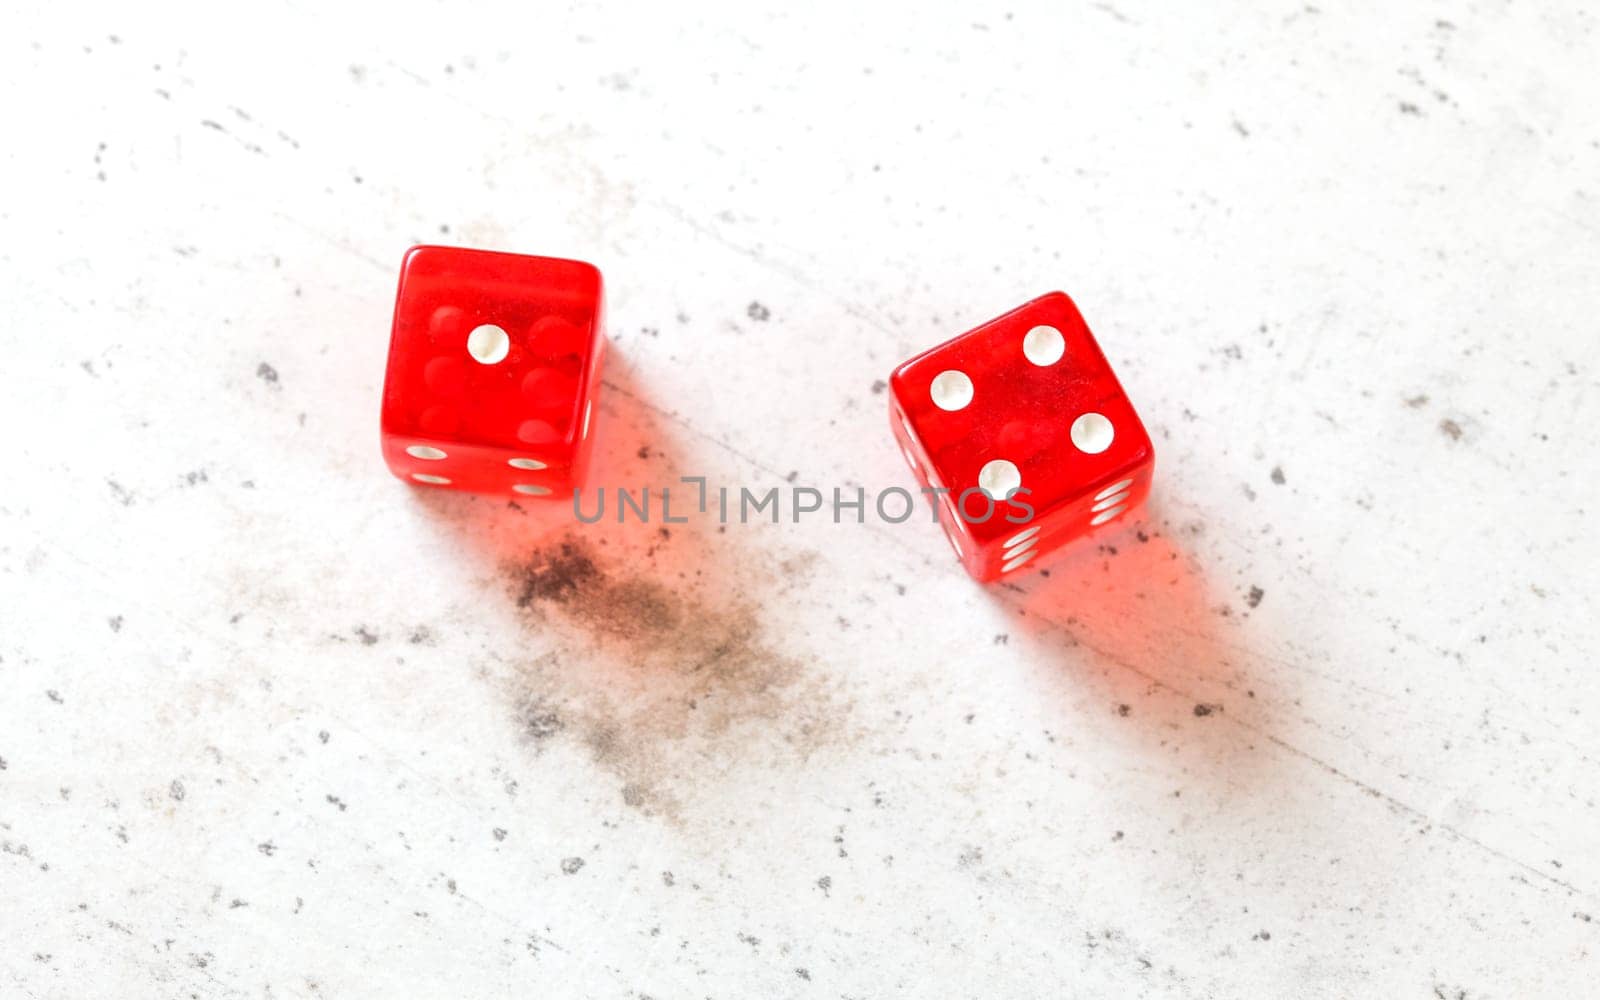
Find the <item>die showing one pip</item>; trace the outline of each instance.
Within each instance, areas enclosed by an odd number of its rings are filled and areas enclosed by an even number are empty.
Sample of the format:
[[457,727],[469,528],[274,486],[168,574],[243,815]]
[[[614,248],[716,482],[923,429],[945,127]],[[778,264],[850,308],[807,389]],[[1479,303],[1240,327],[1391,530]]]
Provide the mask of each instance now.
[[1051,292],[901,364],[890,377],[891,428],[921,485],[933,495],[940,520],[967,571],[980,581],[991,581],[1135,508],[1148,494],[1155,456],[1149,436],[1072,300],[1065,293]]
[[565,497],[581,484],[591,450],[590,427],[604,349],[602,283],[598,269],[577,261],[437,246],[417,246],[407,252],[401,267],[382,403],[381,434],[384,457],[394,474],[412,483],[518,497]]

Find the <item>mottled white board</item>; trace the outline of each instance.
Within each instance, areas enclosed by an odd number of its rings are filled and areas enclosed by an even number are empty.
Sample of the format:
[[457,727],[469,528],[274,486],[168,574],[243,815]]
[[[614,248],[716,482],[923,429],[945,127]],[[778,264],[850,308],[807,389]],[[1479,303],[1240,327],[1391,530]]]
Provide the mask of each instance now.
[[[1600,547],[1594,526],[1600,471],[1600,22],[1582,4],[1240,4],[328,4],[23,4],[0,35],[0,997],[1573,997],[1600,977]],[[1158,446],[1156,494],[1138,518],[988,589],[970,583],[930,523],[574,525],[566,508],[408,488],[381,466],[376,419],[397,263],[417,240],[580,257],[606,273],[612,350],[596,423],[599,482],[655,489],[688,475],[752,490],[912,486],[888,429],[883,380],[897,361],[1051,288],[1073,294],[1140,409]]]

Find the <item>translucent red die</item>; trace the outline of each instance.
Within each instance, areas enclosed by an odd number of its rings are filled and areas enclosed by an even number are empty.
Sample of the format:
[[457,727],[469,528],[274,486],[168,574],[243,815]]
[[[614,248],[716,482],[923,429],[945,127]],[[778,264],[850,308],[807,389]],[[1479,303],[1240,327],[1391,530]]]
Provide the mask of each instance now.
[[1149,493],[1154,456],[1149,436],[1071,298],[1053,291],[901,364],[890,377],[891,428],[920,484],[934,499],[939,519],[968,573],[981,581],[991,581],[1133,510]]
[[518,497],[567,497],[582,483],[591,449],[590,430],[604,347],[602,280],[596,267],[578,261],[438,246],[417,246],[407,252],[401,267],[382,403],[381,434],[384,456],[392,472],[411,483]]

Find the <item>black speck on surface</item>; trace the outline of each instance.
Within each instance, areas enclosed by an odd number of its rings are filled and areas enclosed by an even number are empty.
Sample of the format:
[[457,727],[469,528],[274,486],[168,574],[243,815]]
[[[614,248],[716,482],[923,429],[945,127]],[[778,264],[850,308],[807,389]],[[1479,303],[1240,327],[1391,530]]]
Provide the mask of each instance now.
[[872,394],[877,395],[881,394],[887,389],[887,384],[883,379],[873,381],[871,388]]
[[561,861],[560,867],[563,873],[567,875],[571,875],[575,874],[584,867],[585,863],[584,859],[580,857],[569,857]]
[[664,886],[671,887],[675,885],[675,878],[673,874],[670,870],[662,871],[662,879]]
[[325,796],[326,801],[330,804],[334,805],[342,812],[347,811],[348,805],[340,797],[330,793]]
[[1197,717],[1206,717],[1221,709],[1220,706],[1211,704],[1201,703],[1197,703],[1193,709],[1193,714]]
[[274,855],[277,849],[276,845],[270,841],[265,841],[257,845],[258,851],[265,856],[270,857]]
[[492,832],[495,840],[498,841],[505,841],[508,832],[503,828],[495,828]]
[[8,767],[8,763],[6,759],[2,756],[0,756],[0,771],[5,771]]
[[1126,717],[1131,714],[1131,706],[1126,703],[1122,703],[1117,706],[1117,712],[1119,716]]
[[1275,466],[1271,471],[1270,477],[1272,482],[1278,485],[1282,485],[1287,481],[1281,466]]
[[318,738],[321,743],[327,744],[331,738],[331,734],[326,730],[321,730],[318,734]]
[[59,704],[65,703],[63,697],[56,689],[50,689],[46,691],[46,696],[53,702]]
[[764,305],[758,301],[752,301],[747,308],[747,315],[753,320],[760,322],[764,322],[770,319],[771,314],[769,309]]
[[178,779],[173,779],[169,785],[169,796],[175,801],[183,801],[186,796],[186,788],[182,781]]
[[108,619],[108,625],[113,632],[120,632],[124,621],[123,616],[119,615],[115,615]]
[[521,714],[523,731],[527,737],[537,742],[546,740],[560,733],[566,726],[556,709],[540,699],[525,705]]
[[1460,424],[1452,419],[1447,418],[1440,421],[1438,426],[1440,433],[1453,441],[1459,441],[1463,435],[1463,430]]
[[364,625],[358,625],[353,631],[362,644],[368,646],[375,645],[379,640],[379,636]]
[[277,385],[279,382],[279,375],[276,369],[268,363],[263,361],[258,366],[255,375],[270,385]]
[[830,876],[825,875],[820,877],[816,880],[815,884],[826,896],[830,893],[832,881]]
[[811,981],[811,976],[808,970],[803,967],[797,967],[795,970],[796,974],[801,980]]
[[1249,591],[1246,597],[1246,602],[1251,609],[1257,608],[1260,604],[1264,596],[1264,590],[1258,586],[1252,586]]

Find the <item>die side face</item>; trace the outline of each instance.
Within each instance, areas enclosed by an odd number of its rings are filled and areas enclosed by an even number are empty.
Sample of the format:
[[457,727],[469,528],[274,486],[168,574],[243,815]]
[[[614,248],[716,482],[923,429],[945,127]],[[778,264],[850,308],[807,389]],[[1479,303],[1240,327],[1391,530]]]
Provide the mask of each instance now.
[[392,471],[405,480],[426,485],[528,497],[567,495],[581,480],[590,450],[589,429],[603,348],[601,279],[596,268],[581,262],[456,248],[416,246],[405,256],[398,289],[382,408],[383,451]]
[[[983,581],[1015,571],[1042,553],[1119,519],[1147,496],[1154,452],[1145,429],[1072,301],[1060,292],[1048,294],[904,363],[891,376],[891,424],[921,483],[950,489],[940,517],[967,570]],[[987,520],[988,496],[1000,501],[1015,487],[1026,488],[1010,504],[998,501]],[[961,493],[968,493],[966,519],[955,515]],[[1023,520],[1019,500],[1034,510],[1031,519]]]
[[983,547],[972,539],[963,518],[957,514],[955,500],[946,489],[929,461],[926,453],[891,394],[890,419],[892,433],[914,475],[921,491],[934,491],[925,493],[934,504],[934,513],[942,530],[959,560],[975,576],[981,576],[985,562]]

